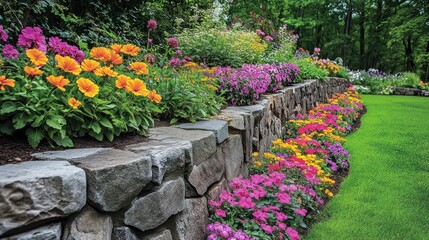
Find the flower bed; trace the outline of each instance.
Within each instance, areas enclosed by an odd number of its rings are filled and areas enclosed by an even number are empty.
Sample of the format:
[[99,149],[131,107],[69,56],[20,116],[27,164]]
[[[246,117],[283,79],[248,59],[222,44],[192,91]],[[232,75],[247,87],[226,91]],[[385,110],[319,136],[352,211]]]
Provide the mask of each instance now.
[[254,155],[254,161],[250,169],[250,175],[248,179],[242,177],[234,179],[230,185],[230,191],[222,191],[218,201],[209,201],[214,210],[211,219],[212,223],[207,228],[209,235],[208,239],[300,239],[299,233],[305,230],[311,217],[310,213],[317,213],[320,205],[324,204],[325,200],[333,196],[331,188],[335,182],[332,177],[335,172],[347,170],[349,166],[349,154],[340,144],[345,141],[343,136],[351,130],[351,124],[358,119],[363,107],[360,97],[351,87],[347,93],[334,95],[327,104],[322,104],[313,109],[307,116],[298,116],[287,124],[289,129],[284,140],[280,139],[273,142],[273,147],[262,156]]

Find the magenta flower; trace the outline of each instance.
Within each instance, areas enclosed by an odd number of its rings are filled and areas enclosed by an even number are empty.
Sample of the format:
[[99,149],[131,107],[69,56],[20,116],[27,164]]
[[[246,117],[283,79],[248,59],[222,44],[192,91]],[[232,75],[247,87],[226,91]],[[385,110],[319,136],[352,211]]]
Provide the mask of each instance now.
[[77,47],[75,46],[70,45],[66,42],[62,41],[62,39],[58,37],[53,37],[49,38],[48,44],[51,50],[56,54],[58,54],[62,56],[68,56],[74,59],[80,63],[81,62],[86,58],[85,53]]
[[273,231],[271,226],[264,224],[259,225],[261,226],[261,227],[266,233],[271,234],[272,234]]
[[178,40],[175,38],[168,38],[167,42],[168,42],[169,47],[173,49],[177,48],[179,44]]
[[169,64],[170,66],[175,67],[180,66],[181,62],[180,59],[176,58],[175,59],[174,57],[170,59]]
[[286,232],[289,236],[291,240],[300,240],[300,238],[298,233],[295,229],[288,227],[290,228],[287,228]]
[[15,59],[18,58],[19,54],[19,53],[11,44],[7,44],[3,47],[2,56],[5,58]]
[[294,212],[299,215],[304,216],[306,216],[307,212],[307,210],[305,209],[295,209]]
[[314,48],[314,53],[318,54],[319,52],[320,54],[321,49],[319,48]]
[[221,217],[224,218],[226,217],[226,212],[224,210],[220,209],[216,209],[215,213],[217,213],[215,214]]
[[153,30],[157,29],[157,23],[156,21],[151,19],[151,20],[148,21],[147,26],[149,30],[149,31],[153,31]]
[[150,64],[154,64],[156,61],[155,55],[149,53],[148,55],[147,53],[144,57],[146,62]]
[[6,42],[8,38],[8,34],[4,31],[3,26],[4,25],[0,25],[0,39],[4,41],[5,42]]
[[182,51],[180,50],[176,50],[176,52],[175,52],[178,56],[182,56]]
[[184,59],[185,61],[192,62],[193,60],[191,57],[187,56],[185,56]]
[[267,35],[267,36],[264,37],[264,40],[269,41],[269,42],[273,40],[273,38],[272,37]]
[[38,27],[33,27],[35,28],[29,27],[27,27],[23,29],[22,28],[21,33],[18,37],[18,41],[17,45],[24,48],[25,49],[36,48],[45,53],[46,53],[47,49],[46,40],[43,34],[43,31]]
[[285,204],[289,204],[291,200],[291,198],[288,194],[284,193],[276,193],[276,197],[278,198],[279,202],[280,203]]
[[261,36],[265,36],[265,32],[261,31],[263,30],[258,29],[257,28],[256,33]]

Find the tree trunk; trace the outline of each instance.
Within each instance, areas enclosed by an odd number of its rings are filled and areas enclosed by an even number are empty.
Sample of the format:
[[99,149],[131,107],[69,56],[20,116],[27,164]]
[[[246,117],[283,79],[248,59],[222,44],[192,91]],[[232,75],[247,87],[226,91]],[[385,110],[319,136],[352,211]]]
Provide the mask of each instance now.
[[407,39],[405,40],[403,40],[403,42],[405,49],[405,60],[406,70],[409,71],[413,71],[415,70],[415,66],[413,56],[413,50],[412,46],[411,35],[408,35]]
[[349,37],[351,26],[353,10],[353,4],[352,0],[349,0],[347,6],[347,11],[345,19],[344,30],[344,43],[342,47],[341,56],[342,57],[344,64],[346,61],[346,55],[350,44],[349,43]]
[[363,1],[362,4],[362,8],[360,14],[359,22],[360,32],[360,49],[359,53],[360,59],[359,63],[359,68],[363,70],[366,70],[365,51],[365,13],[366,15],[365,8],[365,1]]

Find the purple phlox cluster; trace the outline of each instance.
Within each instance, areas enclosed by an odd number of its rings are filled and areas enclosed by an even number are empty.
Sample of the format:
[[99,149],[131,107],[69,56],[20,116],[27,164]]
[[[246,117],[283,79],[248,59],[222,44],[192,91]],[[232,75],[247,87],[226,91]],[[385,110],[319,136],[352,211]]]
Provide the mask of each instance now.
[[178,47],[179,43],[180,42],[176,39],[178,38],[168,38],[167,41],[170,48],[174,49]]
[[229,240],[254,240],[254,238],[251,238],[245,233],[241,230],[236,231],[231,228],[228,224],[223,224],[218,222],[214,222],[216,223],[210,224],[206,228],[209,233],[207,240],[224,240],[222,239]]
[[[336,165],[339,164],[341,168],[346,169],[344,168],[348,168],[349,164],[348,164],[350,157],[350,153],[345,149],[344,148],[340,142],[337,142],[333,144],[326,142],[324,144],[329,151],[331,155],[326,160],[332,167],[332,163]],[[332,161],[336,161],[336,163],[334,162]]]
[[11,45],[11,44],[7,44],[3,47],[2,56],[5,58],[15,59],[18,58],[19,54],[19,53],[16,48]]
[[85,53],[76,46],[69,45],[68,43],[63,41],[61,38],[57,37],[52,37],[50,38],[49,39],[48,44],[51,50],[56,54],[58,54],[62,56],[68,56],[74,59],[78,62],[80,63],[86,58]]
[[47,49],[46,40],[42,30],[38,27],[25,27],[25,28],[21,30],[21,35],[20,33],[18,37],[18,41],[17,45],[24,48],[25,49],[36,48],[45,53],[46,53]]
[[0,25],[0,39],[5,42],[7,42],[8,36],[8,35],[4,30],[3,25]]

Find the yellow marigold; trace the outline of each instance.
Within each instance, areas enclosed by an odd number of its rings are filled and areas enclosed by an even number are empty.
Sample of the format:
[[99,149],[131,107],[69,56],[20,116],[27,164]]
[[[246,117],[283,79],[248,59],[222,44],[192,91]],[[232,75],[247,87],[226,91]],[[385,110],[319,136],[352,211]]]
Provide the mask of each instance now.
[[66,91],[65,90],[64,86],[69,84],[71,82],[67,79],[63,77],[65,76],[55,76],[51,75],[46,78],[52,85],[53,85],[62,91]]
[[137,96],[142,96],[146,97],[150,94],[149,90],[147,90],[146,86],[142,80],[135,78],[137,79],[127,81],[127,84],[125,88],[127,91],[132,93]]
[[42,71],[38,68],[31,67],[27,66],[25,66],[24,69],[25,72],[31,77],[37,76],[43,74],[43,71]]
[[72,97],[73,98],[69,98],[68,103],[73,109],[77,109],[82,103],[78,100],[76,98]]
[[153,90],[149,92],[148,98],[152,101],[157,102],[155,103],[159,103],[162,99],[161,95],[157,94],[156,91],[157,90]]
[[135,62],[130,64],[130,69],[135,71],[135,73],[139,75],[144,74],[148,74],[148,71],[147,64],[143,62]]
[[137,56],[137,55],[140,51],[142,49],[136,46],[137,45],[130,44],[126,44],[123,46],[122,47],[120,51],[123,53],[133,56]]
[[5,90],[5,86],[12,87],[12,89],[15,85],[15,80],[11,79],[7,79],[7,77],[3,75],[1,76],[0,77],[0,90],[3,91]]
[[81,66],[83,70],[84,71],[88,72],[92,72],[99,68],[100,68],[100,63],[97,61],[89,59],[86,59],[82,61]]
[[109,67],[101,67],[97,69],[94,72],[95,75],[103,77],[104,76],[115,77],[119,74],[118,73],[114,71]]
[[131,78],[125,75],[119,75],[117,78],[117,80],[115,82],[116,87],[122,89],[122,88],[126,88],[127,84],[128,81],[132,79]]
[[56,67],[66,72],[71,73],[75,75],[79,75],[80,74],[82,70],[78,62],[72,58],[68,56],[62,57],[64,56],[58,55],[56,55],[55,58],[56,62],[57,60],[57,65]]
[[91,49],[90,54],[91,57],[97,60],[100,60],[104,62],[105,63],[111,59],[111,50],[107,48],[103,47],[95,47]]
[[48,59],[45,54],[41,51],[37,49],[29,49],[25,51],[27,56],[34,65],[40,67],[40,66],[44,66],[48,61]]
[[99,87],[93,82],[89,79],[85,78],[79,78],[76,82],[78,86],[79,91],[80,91],[86,96],[91,98],[97,95],[99,91]]
[[122,45],[120,44],[111,44],[110,46],[113,51],[115,51],[115,53],[120,53],[121,51]]
[[110,54],[111,56],[109,62],[114,65],[118,65],[123,63],[123,61],[122,57],[113,50],[111,50],[111,54]]

